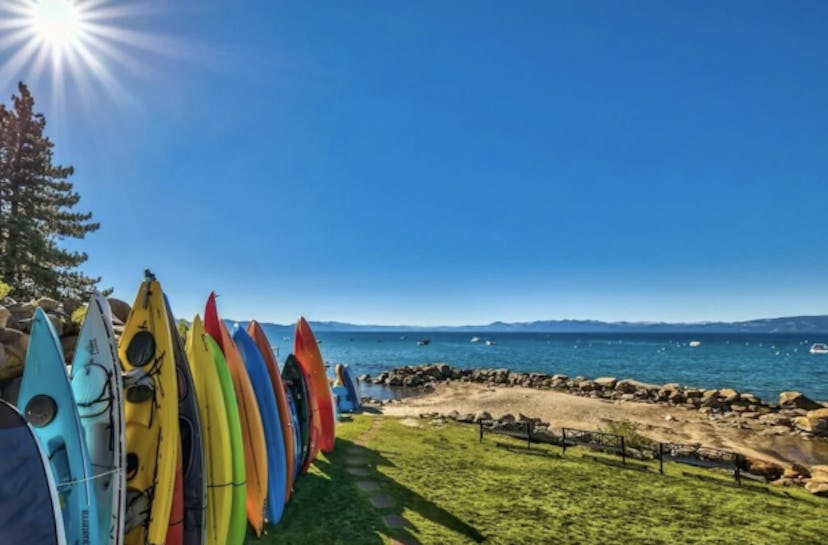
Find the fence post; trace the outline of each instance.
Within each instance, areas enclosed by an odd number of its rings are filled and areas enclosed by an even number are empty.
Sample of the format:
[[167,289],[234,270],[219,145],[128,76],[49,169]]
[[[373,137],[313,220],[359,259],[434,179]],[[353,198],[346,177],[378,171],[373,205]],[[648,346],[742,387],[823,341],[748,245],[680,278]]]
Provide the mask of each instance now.
[[528,422],[525,422],[526,427],[527,445],[527,450],[531,450],[531,423],[527,421]]
[[565,456],[567,442],[566,439],[566,428],[562,428],[562,456]]
[[625,440],[624,436],[621,436],[621,447],[622,465],[626,465],[626,457]]
[[736,453],[735,457],[735,470],[734,475],[737,486],[741,486],[741,476],[740,471],[741,459],[741,455],[737,454]]
[[483,428],[484,426],[482,418],[479,422],[479,443],[482,443],[483,439],[483,432],[484,432]]
[[663,475],[663,443],[658,443],[658,447],[659,469],[659,473]]

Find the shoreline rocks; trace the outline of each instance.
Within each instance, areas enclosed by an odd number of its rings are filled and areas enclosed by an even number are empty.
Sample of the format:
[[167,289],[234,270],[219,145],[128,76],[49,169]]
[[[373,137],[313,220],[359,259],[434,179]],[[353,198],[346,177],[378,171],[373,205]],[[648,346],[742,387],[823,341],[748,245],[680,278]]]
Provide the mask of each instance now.
[[817,402],[798,392],[782,392],[778,403],[763,401],[756,395],[731,388],[707,389],[696,388],[673,383],[657,385],[630,379],[619,380],[614,377],[601,377],[590,379],[581,376],[573,378],[562,374],[516,372],[504,368],[490,369],[462,369],[443,363],[401,367],[379,373],[376,377],[361,375],[360,381],[394,387],[427,388],[436,384],[456,381],[506,387],[521,387],[553,391],[623,403],[634,402],[695,410],[713,420],[729,421],[735,427],[751,425],[767,435],[795,434],[807,439],[828,438],[828,403]]

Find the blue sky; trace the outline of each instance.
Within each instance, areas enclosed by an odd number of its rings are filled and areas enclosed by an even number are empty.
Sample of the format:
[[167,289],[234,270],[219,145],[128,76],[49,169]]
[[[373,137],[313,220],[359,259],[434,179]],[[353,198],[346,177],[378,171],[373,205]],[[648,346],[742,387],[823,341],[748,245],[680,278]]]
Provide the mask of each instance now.
[[828,187],[828,4],[821,2],[483,2],[203,1],[119,3],[136,7],[99,22],[116,28],[109,55],[94,55],[99,68],[81,65],[63,78],[12,63],[15,47],[0,50],[0,92],[7,103],[18,78],[28,81],[48,122],[58,161],[76,166],[73,182],[103,228],[77,245],[91,255],[84,269],[131,302],[145,266],[157,272],[180,316],[200,312],[210,290],[218,291],[223,315],[288,323],[299,316],[367,323],[455,324],[559,318],[650,320],[704,320],[828,313],[828,254],[826,250]]

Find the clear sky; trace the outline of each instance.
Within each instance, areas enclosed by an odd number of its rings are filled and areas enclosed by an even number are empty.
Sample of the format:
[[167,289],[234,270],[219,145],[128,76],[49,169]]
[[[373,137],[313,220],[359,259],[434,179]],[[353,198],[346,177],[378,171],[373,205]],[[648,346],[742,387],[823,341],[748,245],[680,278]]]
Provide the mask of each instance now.
[[690,321],[828,313],[828,3],[821,1],[632,1],[360,1],[204,0],[170,1],[86,0],[83,50],[29,56],[14,24],[28,0],[2,0],[8,11],[0,16],[0,92],[6,104],[21,78],[29,83],[48,122],[58,161],[76,166],[75,187],[103,227],[76,246],[91,254],[84,268],[130,303],[146,266],[155,270],[182,318],[201,311],[210,289],[218,291],[224,316],[288,323],[298,316],[365,323],[452,324],[563,318]]

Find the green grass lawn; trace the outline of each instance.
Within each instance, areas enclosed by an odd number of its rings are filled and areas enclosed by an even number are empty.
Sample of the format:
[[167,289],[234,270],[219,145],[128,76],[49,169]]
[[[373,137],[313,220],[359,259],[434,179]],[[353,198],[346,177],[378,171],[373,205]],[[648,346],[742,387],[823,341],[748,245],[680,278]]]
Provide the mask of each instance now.
[[[737,488],[726,474],[667,463],[665,475],[658,474],[657,464],[634,462],[647,471],[621,468],[583,456],[588,451],[573,449],[562,459],[554,447],[534,449],[535,455],[495,444],[522,444],[491,434],[479,445],[476,426],[454,424],[434,425],[423,419],[417,429],[388,416],[358,415],[338,425],[336,451],[329,456],[319,458],[309,474],[301,477],[281,523],[260,540],[249,538],[248,543],[274,544],[377,545],[390,543],[391,538],[413,538],[424,544],[520,544],[524,543],[619,544],[736,544],[767,545],[828,543],[828,503],[803,491],[751,485]],[[369,494],[357,490],[357,481],[371,478],[379,483],[381,493],[395,498],[395,507],[377,510],[369,503]],[[345,459],[353,450],[369,461],[372,477],[354,477],[347,473]],[[412,523],[410,529],[388,530],[381,517],[387,514],[400,514]],[[383,423],[363,448],[354,444],[380,418]]]

